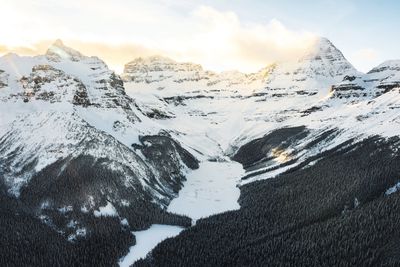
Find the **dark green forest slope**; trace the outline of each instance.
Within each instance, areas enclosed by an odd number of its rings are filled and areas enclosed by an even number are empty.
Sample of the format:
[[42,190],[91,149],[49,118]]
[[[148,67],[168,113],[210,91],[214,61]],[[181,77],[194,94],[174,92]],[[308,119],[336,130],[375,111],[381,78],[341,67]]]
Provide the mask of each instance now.
[[136,266],[356,266],[400,266],[400,253],[398,240],[400,236],[400,193],[386,194],[387,189],[397,184],[400,179],[400,154],[397,149],[399,142],[399,138],[383,139],[375,137],[333,151],[314,165],[292,170],[275,178],[251,183],[241,187],[240,210],[228,212],[198,221],[196,225],[175,238],[169,239],[158,245],[147,259],[136,263]]

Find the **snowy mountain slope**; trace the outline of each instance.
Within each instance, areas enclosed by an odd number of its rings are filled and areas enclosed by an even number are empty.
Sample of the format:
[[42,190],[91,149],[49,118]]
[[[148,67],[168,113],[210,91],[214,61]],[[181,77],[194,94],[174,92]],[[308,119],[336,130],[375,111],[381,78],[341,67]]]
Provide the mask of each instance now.
[[374,68],[366,74],[356,75],[358,76],[348,76],[340,84],[333,85],[332,90],[334,93],[333,97],[344,98],[350,98],[349,101],[355,102],[361,99],[372,98],[383,94],[388,92],[393,89],[399,87],[400,83],[400,79],[399,75],[400,65],[399,61],[394,60],[385,62]]
[[177,62],[169,58],[157,56],[145,58],[138,58],[126,64],[122,76],[123,80],[127,83],[131,83],[135,88],[143,90],[157,90],[161,96],[174,96],[179,92],[183,94],[195,91],[199,89],[204,90],[208,89],[212,90],[226,88],[243,88],[243,84],[250,86],[258,86],[257,82],[263,74],[246,74],[235,71],[229,71],[217,73],[203,69],[201,65],[190,63]]
[[267,79],[266,85],[266,89],[282,94],[293,94],[293,93],[314,95],[315,94],[326,95],[329,86],[342,80],[347,75],[354,75],[358,73],[352,65],[347,61],[343,55],[330,41],[325,38],[318,38],[315,42],[298,60],[278,63]]
[[[71,131],[75,126],[68,126],[74,124],[82,124],[86,123],[93,127],[110,135],[128,147],[134,143],[140,144],[138,135],[146,135],[157,134],[161,129],[137,110],[134,100],[125,94],[122,81],[99,59],[94,57],[85,57],[78,52],[64,46],[61,41],[57,41],[49,50],[46,55],[31,58],[14,55],[6,55],[0,61],[0,67],[7,75],[7,82],[8,86],[3,88],[0,94],[2,114],[8,114],[1,118],[1,134],[5,135],[9,127],[16,128],[21,127],[21,131],[27,125],[36,125],[35,130],[42,132],[34,137],[39,138],[43,137],[52,138],[51,132],[43,130],[46,120],[55,119],[50,124],[54,123],[53,129],[63,129],[55,136],[62,141],[49,140],[49,146],[58,143],[68,143],[69,138],[75,138]],[[26,143],[34,143],[34,140],[29,140],[30,135],[26,133],[24,137]],[[18,124],[27,124],[20,126],[14,126]],[[53,157],[53,162],[59,158]],[[79,134],[78,128],[75,132]]]
[[[310,133],[304,143],[311,142],[324,132],[335,129],[335,137],[326,144],[322,144],[314,150],[304,150],[305,144],[301,143],[291,149],[303,153],[296,165],[317,154],[335,147],[354,138],[358,140],[373,135],[393,136],[399,130],[391,124],[397,121],[398,92],[395,88],[398,72],[396,61],[387,62],[365,74],[359,72],[348,62],[340,51],[327,39],[321,38],[298,59],[292,61],[273,64],[255,74],[231,73],[227,75],[223,73],[209,76],[209,80],[213,79],[222,80],[221,76],[230,81],[226,83],[219,82],[206,84],[200,80],[196,83],[189,81],[176,82],[177,78],[193,74],[191,69],[182,68],[189,63],[180,64],[170,60],[167,70],[168,75],[164,75],[164,65],[155,66],[154,58],[141,59],[141,69],[156,69],[158,77],[168,77],[164,79],[154,79],[149,83],[138,80],[133,82],[129,78],[132,74],[129,62],[123,75],[127,93],[136,99],[138,107],[144,109],[148,107],[172,115],[157,119],[159,124],[188,147],[201,152],[208,158],[214,158],[223,155],[234,155],[241,146],[279,128],[305,126],[309,129]],[[270,166],[273,170],[283,163],[277,160]],[[206,72],[196,65],[196,71]],[[148,63],[152,67],[144,67]],[[239,83],[233,82],[242,79]]]
[[[28,212],[30,217],[41,221],[65,238],[66,244],[76,242],[92,242],[109,227],[123,235],[123,248],[110,254],[108,261],[117,261],[132,242],[130,230],[140,230],[154,223],[165,223],[190,226],[190,218],[170,214],[165,211],[166,206],[181,188],[187,172],[192,168],[198,168],[197,160],[159,126],[137,108],[135,101],[126,95],[122,80],[97,57],[87,57],[57,41],[49,49],[45,55],[33,57],[21,57],[12,53],[0,58],[1,79],[0,104],[0,181],[1,193],[16,199],[25,208],[14,212]],[[104,228],[101,224],[111,216],[114,221]],[[102,240],[106,247],[113,237]],[[102,210],[110,210],[114,212],[105,212],[103,217]],[[94,250],[94,254],[107,252]]]
[[[328,40],[321,38],[299,59],[289,62],[276,63],[254,74],[244,74],[233,72],[209,75],[198,66],[194,68],[183,68],[189,63],[177,63],[169,59],[167,64],[158,64],[157,58],[139,59],[127,64],[123,75],[127,92],[136,99],[139,107],[151,107],[173,115],[158,122],[162,125],[183,134],[206,137],[204,142],[212,142],[221,145],[221,150],[225,152],[229,149],[233,140],[246,136],[252,138],[250,131],[261,128],[264,133],[269,127],[274,128],[288,119],[300,117],[303,111],[322,101],[328,95],[331,85],[342,81],[346,75],[360,75],[335,47]],[[152,70],[148,73],[157,73],[157,77],[163,77],[146,82],[135,78],[137,69],[144,70]],[[207,77],[208,81],[217,81],[205,83],[202,79],[195,83],[191,80],[177,78],[193,75],[193,69],[202,77]],[[140,61],[140,68],[136,67]]]

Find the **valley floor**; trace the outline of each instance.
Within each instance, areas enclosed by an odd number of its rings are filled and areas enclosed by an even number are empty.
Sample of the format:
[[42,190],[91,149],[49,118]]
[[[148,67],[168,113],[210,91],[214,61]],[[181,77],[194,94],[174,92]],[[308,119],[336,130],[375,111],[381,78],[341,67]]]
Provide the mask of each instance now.
[[[240,191],[237,184],[244,172],[241,164],[227,160],[223,162],[213,162],[207,161],[200,163],[199,169],[191,171],[187,176],[187,180],[179,193],[179,196],[172,201],[168,207],[169,212],[185,215],[193,219],[194,223],[198,219],[231,210],[235,210],[240,208],[238,201],[240,195]],[[183,229],[182,227],[154,224],[148,229],[143,231],[133,232],[136,238],[136,245],[132,246],[129,252],[120,262],[121,267],[129,266],[141,258],[143,258],[159,243],[168,238],[178,235]]]

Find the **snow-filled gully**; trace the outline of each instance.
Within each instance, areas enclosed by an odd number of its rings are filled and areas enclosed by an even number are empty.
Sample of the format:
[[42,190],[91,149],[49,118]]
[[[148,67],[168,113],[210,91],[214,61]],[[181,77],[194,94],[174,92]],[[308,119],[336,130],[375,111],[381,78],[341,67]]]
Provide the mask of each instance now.
[[[191,218],[194,223],[199,219],[230,210],[234,210],[239,209],[238,199],[240,195],[240,191],[237,185],[244,172],[241,164],[227,160],[223,162],[213,162],[207,161],[201,162],[199,168],[188,173],[184,186],[179,193],[179,196],[170,203],[167,210],[174,213],[185,215]],[[177,235],[184,229],[180,227],[168,225],[158,225],[153,225],[147,230],[132,233],[136,236],[136,245],[132,246],[129,252],[119,263],[121,267],[129,266],[141,258],[144,258],[157,244],[166,239]]]

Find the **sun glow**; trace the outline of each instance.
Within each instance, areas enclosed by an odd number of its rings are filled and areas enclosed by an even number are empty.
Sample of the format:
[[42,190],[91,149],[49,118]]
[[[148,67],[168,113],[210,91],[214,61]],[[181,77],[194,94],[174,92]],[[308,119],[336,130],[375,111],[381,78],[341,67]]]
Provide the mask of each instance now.
[[279,163],[284,163],[292,159],[292,157],[290,151],[282,149],[278,147],[271,150],[271,153],[275,160]]
[[[52,1],[48,0],[32,1],[20,0],[6,3],[2,7],[4,15],[0,17],[0,24],[9,26],[3,28],[0,38],[0,53],[14,52],[24,55],[32,55],[43,54],[54,39],[61,38],[65,43],[87,55],[97,55],[120,72],[125,64],[136,57],[159,54],[181,61],[189,61],[202,64],[206,69],[219,71],[236,69],[245,72],[254,72],[274,62],[296,57],[314,39],[314,33],[290,30],[275,18],[265,23],[243,22],[237,14],[231,11],[221,11],[209,6],[196,6],[190,13],[170,16],[169,11],[146,2],[132,3],[120,0],[110,5],[107,1],[101,0],[95,2],[91,0],[85,1],[80,5]],[[69,15],[75,13],[73,21]],[[111,13],[113,20],[109,19]]]

